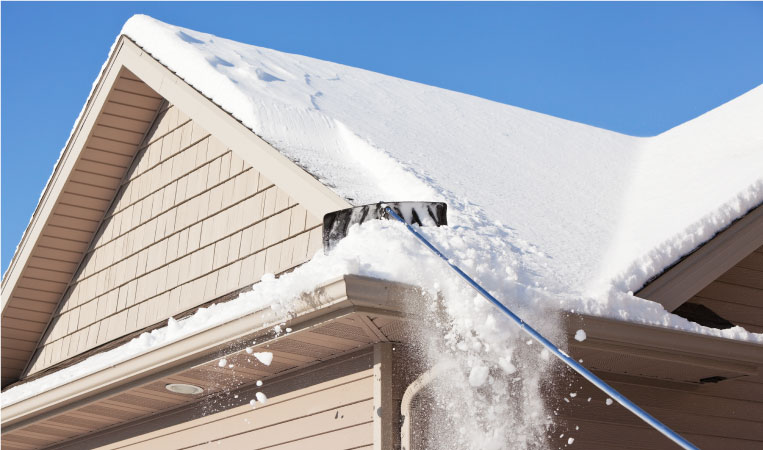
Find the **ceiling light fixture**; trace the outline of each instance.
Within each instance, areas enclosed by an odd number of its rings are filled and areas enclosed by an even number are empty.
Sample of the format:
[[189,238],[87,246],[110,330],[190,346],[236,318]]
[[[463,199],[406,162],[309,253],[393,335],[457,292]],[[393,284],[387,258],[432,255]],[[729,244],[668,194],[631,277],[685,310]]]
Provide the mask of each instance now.
[[193,385],[172,383],[165,386],[166,389],[174,393],[186,395],[195,395],[200,394],[204,391],[201,387]]

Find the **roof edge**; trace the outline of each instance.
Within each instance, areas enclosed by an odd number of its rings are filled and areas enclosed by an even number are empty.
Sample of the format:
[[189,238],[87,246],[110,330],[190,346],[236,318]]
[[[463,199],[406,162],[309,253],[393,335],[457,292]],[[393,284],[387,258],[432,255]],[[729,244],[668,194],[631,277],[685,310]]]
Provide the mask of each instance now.
[[[68,382],[2,408],[2,428],[4,433],[60,413],[121,392],[181,370],[205,363],[243,349],[243,343],[258,337],[258,346],[272,343],[275,339],[269,332],[272,326],[283,323],[282,318],[273,316],[269,307],[231,321],[216,325],[80,378]],[[367,311],[375,314],[401,317],[404,295],[393,295],[393,292],[410,292],[411,286],[355,275],[346,275],[322,284],[311,293],[308,307],[296,313],[287,324],[297,332],[357,311]]]
[[763,203],[753,208],[684,257],[647,282],[635,295],[639,297],[655,301],[663,305],[667,311],[672,311],[687,301],[753,251],[763,245]]

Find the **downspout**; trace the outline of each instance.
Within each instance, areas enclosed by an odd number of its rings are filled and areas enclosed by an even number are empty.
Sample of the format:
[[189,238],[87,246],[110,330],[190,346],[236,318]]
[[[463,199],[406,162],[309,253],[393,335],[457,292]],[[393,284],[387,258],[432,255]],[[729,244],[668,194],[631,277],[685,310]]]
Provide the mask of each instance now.
[[445,368],[445,364],[440,363],[426,371],[413,381],[406,389],[402,398],[401,405],[401,450],[412,450],[411,443],[411,431],[412,424],[411,409],[412,401],[421,390],[429,385]]

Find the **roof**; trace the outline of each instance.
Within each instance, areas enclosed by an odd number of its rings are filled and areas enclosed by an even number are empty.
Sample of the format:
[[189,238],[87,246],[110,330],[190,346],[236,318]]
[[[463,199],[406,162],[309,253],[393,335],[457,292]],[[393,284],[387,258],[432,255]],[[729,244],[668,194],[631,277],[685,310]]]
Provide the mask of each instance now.
[[451,206],[451,224],[471,226],[496,226],[512,235],[511,240],[533,249],[532,265],[545,275],[544,285],[553,283],[583,295],[615,287],[619,291],[637,290],[650,279],[763,201],[763,85],[687,123],[652,138],[633,137],[454,92],[338,64],[244,44],[163,23],[145,16],[134,16],[122,30],[148,52],[300,166],[354,204],[391,200],[444,200]]

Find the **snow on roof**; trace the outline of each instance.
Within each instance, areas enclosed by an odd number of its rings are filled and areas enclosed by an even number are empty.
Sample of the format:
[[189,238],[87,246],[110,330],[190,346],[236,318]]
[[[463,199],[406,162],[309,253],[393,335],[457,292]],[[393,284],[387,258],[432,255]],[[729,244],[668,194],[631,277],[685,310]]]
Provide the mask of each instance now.
[[147,16],[135,16],[127,22],[122,32],[307,171],[354,204],[391,200],[445,200],[451,207],[451,224],[465,224],[476,216],[516,232],[516,237],[546,256],[541,265],[550,278],[557,279],[573,292],[588,293],[616,284],[621,291],[634,290],[763,200],[763,85],[694,120],[655,137],[640,139],[463,94],[312,58],[265,49],[162,23]]

